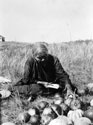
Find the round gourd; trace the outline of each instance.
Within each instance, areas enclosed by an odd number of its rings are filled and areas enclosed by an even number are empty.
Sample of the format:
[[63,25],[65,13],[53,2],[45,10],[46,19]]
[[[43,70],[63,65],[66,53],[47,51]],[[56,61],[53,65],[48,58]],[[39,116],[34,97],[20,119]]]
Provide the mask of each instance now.
[[28,113],[30,116],[39,115],[40,115],[39,109],[35,107],[33,107],[34,108],[30,108],[28,111]]
[[38,105],[38,107],[40,111],[44,110],[45,107],[49,105],[48,102],[44,101],[41,101]]
[[49,125],[72,125],[72,121],[68,118],[65,116],[60,116],[50,122]]
[[64,103],[63,102],[60,106],[62,109],[64,115],[68,115],[67,114],[69,110],[69,107]]
[[26,123],[30,120],[30,116],[27,112],[23,112],[18,115],[18,120],[22,122]]
[[36,115],[32,116],[31,117],[30,119],[31,125],[40,125],[40,117]]
[[52,107],[46,107],[43,111],[43,113],[41,114],[47,115],[51,115],[53,111],[51,108]]
[[4,123],[0,124],[2,125],[16,125],[14,123],[10,122],[6,122]]
[[44,125],[48,125],[51,120],[53,120],[53,118],[49,115],[43,115],[42,113],[41,118],[41,124]]
[[41,122],[43,125],[47,125],[51,120],[57,117],[57,115],[53,110],[51,107],[46,107],[43,111],[41,115]]
[[91,123],[90,119],[89,119],[85,117],[80,117],[82,118],[79,118],[74,121],[74,125],[91,125]]
[[86,110],[84,114],[84,116],[88,118],[93,122],[93,108],[89,108],[91,109]]
[[78,109],[73,111],[71,110],[69,111],[67,115],[69,119],[73,121],[73,122],[78,118],[82,117],[84,113],[81,109]]
[[0,91],[0,98],[3,99],[8,98],[11,94],[12,93],[8,90],[3,89],[1,90]]
[[93,87],[89,90],[89,94],[92,95],[93,95]]
[[50,107],[48,107],[44,109],[42,114],[46,116],[49,116],[53,118],[53,119],[57,117],[57,115],[53,109]]
[[58,93],[57,92],[54,96],[54,98],[61,98],[60,94]]
[[90,83],[86,84],[86,88],[87,86],[89,90],[90,89],[93,88],[93,83]]
[[63,99],[62,98],[58,98],[54,100],[54,104],[60,105],[63,101]]
[[77,93],[79,93],[77,94],[81,96],[85,94],[85,89],[81,89],[83,88],[79,89],[78,89]]
[[63,101],[63,99],[59,93],[56,93],[54,97],[54,104],[56,104],[60,105]]
[[93,106],[93,98],[90,102],[90,106]]
[[60,115],[64,114],[63,113],[61,106],[56,104],[52,104],[51,107],[54,111],[55,111]]

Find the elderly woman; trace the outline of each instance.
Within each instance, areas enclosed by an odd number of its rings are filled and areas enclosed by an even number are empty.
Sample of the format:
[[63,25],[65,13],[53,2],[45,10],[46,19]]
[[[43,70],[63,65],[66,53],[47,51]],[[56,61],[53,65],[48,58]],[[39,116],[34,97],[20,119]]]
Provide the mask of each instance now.
[[[14,86],[18,86],[19,92],[29,96],[30,94],[33,97],[35,97],[40,94],[42,94],[42,95],[47,92],[52,93],[54,93],[59,92],[60,94],[64,93],[64,90],[67,90],[67,94],[72,94],[73,92],[74,87],[72,85],[68,75],[64,70],[58,58],[57,57],[52,55],[48,53],[48,49],[46,45],[43,43],[35,43],[32,49],[32,56],[28,58],[25,64],[24,70],[24,74],[23,78]],[[57,89],[48,87],[43,84],[37,84],[41,81],[42,83],[45,82],[52,84],[57,84],[58,86],[58,88]],[[20,88],[21,86],[21,90]]]

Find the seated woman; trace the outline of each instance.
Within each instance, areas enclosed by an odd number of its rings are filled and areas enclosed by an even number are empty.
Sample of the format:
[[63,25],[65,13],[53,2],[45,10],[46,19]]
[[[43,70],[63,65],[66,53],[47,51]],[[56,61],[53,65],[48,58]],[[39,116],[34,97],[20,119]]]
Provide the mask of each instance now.
[[[51,93],[56,93],[64,94],[64,91],[67,90],[67,94],[73,94],[73,90],[76,88],[72,85],[70,78],[69,80],[69,75],[65,72],[58,58],[57,57],[52,55],[48,53],[48,49],[46,45],[43,43],[37,43],[33,45],[32,52],[32,56],[30,56],[27,60],[25,64],[24,71],[24,73],[23,78],[19,81],[18,81],[16,85],[15,85],[19,91],[20,94],[24,93],[23,94],[25,95],[35,97],[39,95],[39,94],[43,94],[42,95],[46,92]],[[44,84],[42,83],[49,83],[50,86],[52,83],[56,85],[57,83],[58,87],[59,88],[51,88]],[[42,84],[40,82],[41,80]]]

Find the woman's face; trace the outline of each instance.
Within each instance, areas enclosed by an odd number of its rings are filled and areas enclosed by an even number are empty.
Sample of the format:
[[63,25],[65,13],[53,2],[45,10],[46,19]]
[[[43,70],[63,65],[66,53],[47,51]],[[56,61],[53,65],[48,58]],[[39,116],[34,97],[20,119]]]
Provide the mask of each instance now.
[[47,58],[47,54],[40,54],[42,53],[38,54],[37,55],[35,58],[40,61],[45,61]]

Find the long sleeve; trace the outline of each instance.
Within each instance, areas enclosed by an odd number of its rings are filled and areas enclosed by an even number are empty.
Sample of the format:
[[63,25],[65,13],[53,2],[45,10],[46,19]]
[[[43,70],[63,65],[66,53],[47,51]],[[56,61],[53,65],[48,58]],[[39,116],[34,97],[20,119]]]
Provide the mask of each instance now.
[[71,82],[68,75],[64,70],[58,58],[55,58],[55,64],[54,62],[55,67],[56,77],[55,81],[59,83],[61,88],[64,89],[65,89],[66,85],[68,88],[72,88],[70,86],[70,82]]
[[30,83],[30,79],[32,72],[31,67],[32,69],[33,59],[32,61],[29,57],[26,62],[24,67],[24,71],[23,78],[19,81],[18,81],[16,85],[26,85]]

